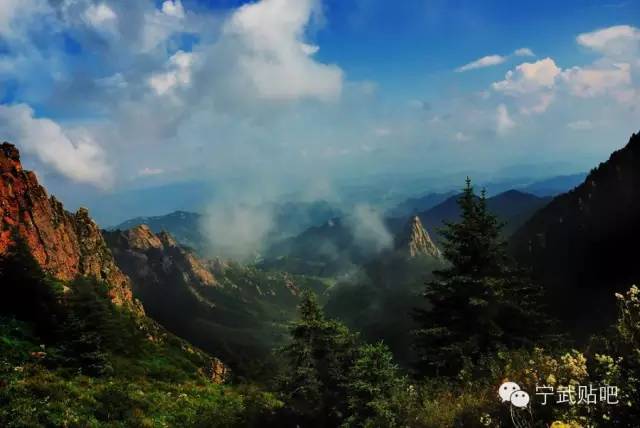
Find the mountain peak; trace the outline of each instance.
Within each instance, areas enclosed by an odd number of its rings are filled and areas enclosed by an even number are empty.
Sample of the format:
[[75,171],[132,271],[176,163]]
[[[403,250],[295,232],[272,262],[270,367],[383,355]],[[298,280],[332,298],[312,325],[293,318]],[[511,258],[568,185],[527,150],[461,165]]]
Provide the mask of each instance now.
[[35,259],[47,273],[63,281],[69,281],[79,276],[91,276],[108,283],[110,287],[109,294],[114,303],[135,307],[131,291],[129,278],[117,267],[97,225],[89,216],[88,210],[82,208],[75,214],[68,212],[56,198],[48,195],[45,189],[39,184],[36,176],[33,172],[23,170],[18,149],[13,145],[6,142],[0,145],[0,226],[0,255],[4,254],[14,245],[16,233],[26,243]]
[[424,255],[436,258],[441,258],[441,254],[440,251],[434,243],[426,230],[423,226],[419,216],[414,215],[408,223],[404,238],[401,242],[401,246],[408,250],[411,258],[421,255]]
[[[180,245],[172,235],[165,231],[155,234],[147,224],[141,224],[124,231],[118,230],[105,232],[106,239],[116,259],[123,266],[131,267],[128,272],[135,282],[142,283],[149,282],[148,278],[144,281],[139,280],[147,275],[157,275],[148,270],[148,266],[138,266],[139,260],[145,260],[150,264],[157,264],[156,271],[168,276],[182,278],[188,286],[196,285],[211,286],[218,286],[218,282],[211,271],[207,268],[206,263],[195,256],[192,251]],[[164,282],[164,278],[156,277],[152,282],[159,283]],[[139,269],[132,267],[137,265]]]
[[148,225],[144,224],[140,224],[130,229],[125,232],[126,237],[129,247],[139,250],[147,250],[151,248],[161,249],[163,248],[163,244],[159,237],[152,232]]

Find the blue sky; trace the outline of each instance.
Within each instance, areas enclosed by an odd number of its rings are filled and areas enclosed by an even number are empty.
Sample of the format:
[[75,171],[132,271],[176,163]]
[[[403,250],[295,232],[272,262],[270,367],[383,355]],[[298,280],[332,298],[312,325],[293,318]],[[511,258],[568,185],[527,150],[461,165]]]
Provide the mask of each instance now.
[[206,180],[234,195],[273,197],[296,190],[316,199],[335,193],[340,185],[394,176],[425,179],[437,189],[468,173],[490,180],[516,174],[542,176],[587,170],[623,144],[640,125],[640,1],[539,1],[535,2],[411,0],[393,2],[378,0],[261,0],[256,2],[175,0],[4,0],[0,6],[0,138],[17,143],[26,161],[55,192],[117,193],[128,189],[189,180]]

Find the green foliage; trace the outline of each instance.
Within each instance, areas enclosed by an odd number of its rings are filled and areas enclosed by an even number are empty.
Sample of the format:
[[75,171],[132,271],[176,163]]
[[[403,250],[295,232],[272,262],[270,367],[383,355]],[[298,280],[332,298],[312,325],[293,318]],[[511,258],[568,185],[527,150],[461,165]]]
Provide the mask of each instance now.
[[346,386],[348,409],[349,416],[344,423],[344,427],[396,427],[403,426],[403,417],[406,410],[398,400],[407,387],[405,378],[401,376],[398,366],[394,363],[392,354],[386,345],[382,342],[375,344],[362,346],[358,351],[358,355],[349,373]]
[[292,407],[295,417],[303,421],[306,426],[335,426],[345,413],[345,384],[348,371],[354,360],[356,353],[356,337],[341,323],[325,318],[314,294],[308,292],[303,295],[299,308],[300,319],[294,323],[290,331],[291,343],[281,350],[287,364],[286,373],[281,384],[285,400]]
[[499,222],[497,217],[488,212],[486,202],[486,196],[483,190],[479,199],[475,194],[469,178],[467,178],[465,187],[457,202],[461,211],[459,223],[447,222],[441,232],[443,239],[442,247],[443,255],[452,264],[446,271],[442,271],[442,276],[457,276],[484,277],[499,276],[502,272],[507,261],[506,244],[500,237],[500,232],[504,224]]
[[81,427],[203,427],[236,427],[259,426],[261,421],[267,421],[282,404],[272,395],[255,389],[230,387],[199,381],[176,383],[124,377],[95,378],[83,376],[65,376],[63,372],[48,370],[32,363],[21,366],[22,371],[2,374],[2,379],[6,383],[0,391],[0,425],[4,427],[58,426]]
[[0,319],[0,427],[49,426],[92,427],[141,427],[170,426],[193,427],[236,427],[259,426],[261,421],[270,420],[282,403],[273,395],[252,386],[227,386],[215,384],[200,374],[198,369],[206,362],[202,355],[178,339],[169,337],[167,340],[141,343],[139,352],[134,355],[105,353],[114,369],[97,377],[82,365],[80,371],[57,366],[48,358],[63,351],[53,346],[40,347],[38,338],[32,334],[28,324],[9,319]]
[[619,404],[614,406],[600,406],[594,416],[599,420],[603,422],[602,426],[621,427],[637,425],[640,418],[640,411],[637,405],[640,401],[640,289],[634,285],[625,294],[615,294],[618,305],[618,318],[615,327],[615,333],[611,338],[607,349],[601,354],[595,354],[593,376],[600,384],[617,386],[619,390]]
[[428,282],[424,294],[431,307],[427,309],[416,309],[415,318],[421,327],[415,331],[417,348],[420,354],[418,369],[425,374],[456,375],[462,370],[478,369],[483,358],[494,354],[502,349],[514,348],[533,344],[540,337],[548,318],[540,309],[540,288],[535,285],[520,271],[509,262],[500,231],[503,225],[486,209],[486,198],[484,192],[477,198],[468,178],[466,187],[458,202],[461,210],[461,219],[459,223],[447,223],[442,233],[445,239],[443,252],[450,265],[445,269],[434,272],[436,278]]

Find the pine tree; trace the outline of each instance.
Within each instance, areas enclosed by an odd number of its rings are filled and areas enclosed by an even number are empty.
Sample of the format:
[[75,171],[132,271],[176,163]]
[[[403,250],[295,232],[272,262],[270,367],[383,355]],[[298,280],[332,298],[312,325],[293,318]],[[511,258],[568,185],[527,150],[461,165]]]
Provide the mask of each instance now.
[[393,427],[402,426],[402,415],[406,409],[398,400],[404,393],[406,389],[406,379],[402,377],[389,349],[383,342],[375,344],[365,345],[359,349],[357,358],[350,371],[347,383],[347,399],[349,416],[343,425],[345,427]]
[[291,343],[282,350],[286,363],[286,369],[281,387],[285,400],[294,411],[297,419],[304,426],[337,426],[344,417],[346,410],[346,397],[345,386],[349,370],[355,358],[356,338],[344,325],[334,320],[326,319],[313,293],[308,292],[303,295],[299,310],[300,319],[294,323],[290,331]]
[[415,310],[415,317],[421,328],[415,331],[416,346],[420,356],[418,367],[423,374],[455,375],[465,366],[474,365],[486,358],[490,358],[501,349],[527,345],[539,338],[546,321],[540,310],[540,289],[510,261],[506,251],[506,244],[501,237],[501,230],[504,224],[488,211],[485,191],[476,197],[471,181],[467,178],[466,185],[458,201],[461,213],[459,223],[445,223],[443,253],[449,264],[448,268],[434,272],[435,279],[427,283],[424,295],[432,308]]
[[120,334],[126,334],[126,326],[120,325],[115,309],[106,296],[100,290],[101,285],[95,280],[88,278],[78,278],[71,284],[70,291],[65,299],[67,314],[66,318],[60,329],[60,345],[62,356],[62,363],[67,366],[78,367],[87,375],[97,376],[109,372],[108,352],[118,348]]

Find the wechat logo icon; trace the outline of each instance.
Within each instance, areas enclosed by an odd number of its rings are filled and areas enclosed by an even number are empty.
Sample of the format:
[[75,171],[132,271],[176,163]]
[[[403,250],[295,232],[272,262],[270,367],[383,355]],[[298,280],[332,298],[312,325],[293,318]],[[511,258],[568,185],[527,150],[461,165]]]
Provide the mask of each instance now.
[[518,384],[514,382],[505,382],[499,387],[498,394],[501,399],[503,403],[506,402],[510,402],[512,406],[519,408],[526,408],[530,402],[530,398],[527,392],[522,390]]

